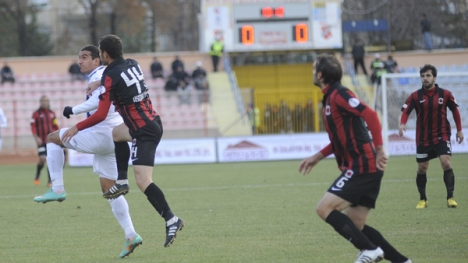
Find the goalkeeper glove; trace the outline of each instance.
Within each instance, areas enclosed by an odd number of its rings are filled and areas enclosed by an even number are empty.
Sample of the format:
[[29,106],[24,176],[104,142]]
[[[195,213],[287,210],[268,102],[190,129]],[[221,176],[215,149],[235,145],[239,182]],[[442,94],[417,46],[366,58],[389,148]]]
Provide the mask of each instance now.
[[68,106],[66,106],[63,111],[63,116],[65,116],[68,120],[70,117],[70,115],[73,115],[72,107]]

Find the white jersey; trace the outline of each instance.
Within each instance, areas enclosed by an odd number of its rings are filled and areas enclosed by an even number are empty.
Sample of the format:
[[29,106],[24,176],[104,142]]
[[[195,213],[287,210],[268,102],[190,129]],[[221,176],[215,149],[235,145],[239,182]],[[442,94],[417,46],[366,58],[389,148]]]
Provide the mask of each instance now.
[[[73,107],[72,110],[74,115],[88,112],[89,116],[96,112],[99,102],[99,96],[106,91],[103,86],[99,86],[96,90],[93,91],[91,96],[83,103]],[[111,105],[105,120],[89,128],[90,129],[100,130],[107,132],[107,131],[111,132],[114,127],[123,123],[123,120],[119,113],[116,110],[114,105]],[[88,75],[89,81],[88,83],[96,81],[101,80],[103,72],[105,68],[104,66],[99,66]]]

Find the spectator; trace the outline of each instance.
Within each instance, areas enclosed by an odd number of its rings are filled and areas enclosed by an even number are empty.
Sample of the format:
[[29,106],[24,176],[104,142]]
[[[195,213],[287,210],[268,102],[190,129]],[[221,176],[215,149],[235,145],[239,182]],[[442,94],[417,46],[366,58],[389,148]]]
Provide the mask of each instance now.
[[85,78],[81,71],[79,64],[75,61],[73,61],[69,68],[68,72],[69,72],[71,77],[71,81],[80,80],[78,81],[83,81]]
[[423,13],[422,16],[421,22],[420,22],[425,44],[425,46],[428,51],[432,51],[433,47],[431,37],[431,32],[430,34],[431,28],[431,24],[427,17],[425,13]]
[[308,100],[304,109],[304,121],[305,131],[307,132],[311,132],[315,131],[314,126],[315,128],[315,112],[314,105],[311,99],[308,99]]
[[218,71],[218,66],[220,57],[221,57],[224,50],[224,45],[222,41],[220,41],[219,37],[216,37],[214,42],[213,43],[210,48],[210,53],[212,60],[214,73]]
[[160,78],[164,79],[163,70],[162,64],[158,61],[157,57],[154,57],[153,60],[153,62],[150,67],[151,72],[152,76],[153,79]]
[[278,109],[279,121],[279,128],[281,133],[286,133],[290,131],[291,129],[290,130],[291,123],[290,125],[291,119],[291,111],[285,100],[283,100],[281,101],[281,105]]
[[292,112],[292,130],[296,133],[303,132],[304,130],[304,124],[303,117],[304,117],[302,105],[299,103],[298,102],[295,106],[293,111]]
[[256,107],[253,106],[253,104],[249,104],[246,111],[248,115],[252,130],[252,134],[257,134],[259,133],[260,121],[260,110]]
[[1,83],[3,86],[3,83],[7,82],[11,82],[13,85],[15,82],[15,80],[14,75],[12,70],[6,61],[5,63],[4,61],[4,65],[0,72],[1,76]]
[[377,53],[373,56],[375,57],[374,61],[372,61],[371,66],[372,73],[371,80],[373,84],[376,83],[379,85],[381,84],[381,76],[385,73],[387,72],[385,66],[385,62],[380,59],[380,55],[381,54]]
[[264,108],[263,115],[264,133],[269,134],[267,133],[272,133],[273,129],[273,114],[271,105],[267,103],[265,103]]
[[391,55],[388,55],[387,60],[383,63],[385,63],[385,67],[388,73],[398,73],[401,71],[399,71],[397,62],[395,61]]
[[172,87],[173,89],[175,85],[175,88],[178,94],[179,100],[179,104],[191,104],[191,98],[190,100],[191,93],[191,89],[189,86],[190,76],[183,70],[182,66],[179,65],[176,69],[176,70],[172,75],[171,81],[174,83],[172,83]]
[[4,113],[2,108],[0,108],[0,152],[2,148],[2,143],[1,128],[7,127],[7,119]]
[[173,73],[177,71],[177,67],[181,67],[184,72],[185,68],[184,70],[184,66],[183,62],[180,59],[178,55],[176,55],[174,60],[171,65],[171,70],[172,68]]
[[202,62],[198,61],[196,62],[197,67],[192,73],[192,78],[194,82],[195,88],[197,91],[198,95],[199,103],[208,103],[209,101],[209,85],[208,81],[206,77],[207,75],[206,71],[202,68]]
[[364,60],[365,52],[363,44],[359,39],[357,39],[352,49],[352,57],[353,55],[355,73],[358,74],[358,66],[360,65],[365,75],[367,76],[367,72],[364,64]]

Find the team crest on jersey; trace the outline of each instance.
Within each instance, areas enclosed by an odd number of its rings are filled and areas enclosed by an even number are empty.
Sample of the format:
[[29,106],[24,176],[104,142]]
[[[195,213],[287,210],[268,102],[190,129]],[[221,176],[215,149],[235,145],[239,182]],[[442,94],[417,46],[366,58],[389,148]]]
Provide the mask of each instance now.
[[401,107],[406,108],[409,106],[406,104],[405,104]]
[[444,100],[443,98],[439,98],[438,101],[439,104],[443,104]]
[[136,144],[136,139],[133,139],[132,141],[132,145],[135,146]]
[[360,101],[356,98],[350,98],[348,101],[349,105],[354,108],[356,108],[360,103]]
[[331,114],[331,109],[330,105],[327,105],[325,108],[325,113],[327,116]]
[[344,175],[349,178],[351,178],[353,176],[354,172],[351,170],[347,170],[345,174]]

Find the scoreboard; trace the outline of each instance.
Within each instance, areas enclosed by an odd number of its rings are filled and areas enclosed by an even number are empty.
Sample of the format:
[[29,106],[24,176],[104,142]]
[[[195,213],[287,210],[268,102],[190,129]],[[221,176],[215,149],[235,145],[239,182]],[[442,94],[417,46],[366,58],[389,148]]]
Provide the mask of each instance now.
[[341,17],[341,5],[339,1],[293,0],[209,0],[205,0],[202,7],[204,22],[204,30],[200,30],[205,34],[201,38],[206,43],[201,43],[202,51],[208,51],[211,43],[216,38],[221,38],[224,42],[227,51],[242,52],[277,50],[324,49],[338,49],[342,47]]

